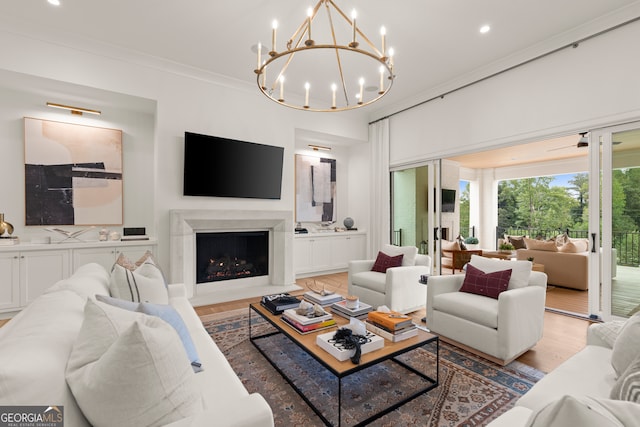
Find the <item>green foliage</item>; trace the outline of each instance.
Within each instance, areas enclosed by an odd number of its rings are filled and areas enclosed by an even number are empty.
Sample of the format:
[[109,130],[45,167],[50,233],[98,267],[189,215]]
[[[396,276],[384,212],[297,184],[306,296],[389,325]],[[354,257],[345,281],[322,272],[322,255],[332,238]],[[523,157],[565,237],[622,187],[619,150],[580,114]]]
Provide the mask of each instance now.
[[470,191],[470,184],[471,183],[467,182],[460,196],[459,211],[460,209],[460,229],[462,233],[466,234],[470,228],[470,199],[469,195]]
[[471,236],[470,236],[466,238],[465,239],[464,243],[467,244],[479,244],[479,239],[475,237]]
[[511,250],[511,251],[515,249],[515,247],[510,243],[501,243],[499,246],[499,250]]

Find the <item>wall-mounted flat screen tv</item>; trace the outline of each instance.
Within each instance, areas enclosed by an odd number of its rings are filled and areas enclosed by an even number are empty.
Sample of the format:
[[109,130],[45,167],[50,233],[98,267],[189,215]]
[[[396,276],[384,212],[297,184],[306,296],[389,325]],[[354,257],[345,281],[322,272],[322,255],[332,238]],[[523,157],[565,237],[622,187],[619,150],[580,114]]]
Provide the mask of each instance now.
[[281,194],[284,148],[200,134],[185,131],[184,152],[184,171],[183,194],[189,196],[229,197],[242,198],[281,199]]
[[456,190],[448,189],[442,189],[441,196],[441,212],[455,212]]

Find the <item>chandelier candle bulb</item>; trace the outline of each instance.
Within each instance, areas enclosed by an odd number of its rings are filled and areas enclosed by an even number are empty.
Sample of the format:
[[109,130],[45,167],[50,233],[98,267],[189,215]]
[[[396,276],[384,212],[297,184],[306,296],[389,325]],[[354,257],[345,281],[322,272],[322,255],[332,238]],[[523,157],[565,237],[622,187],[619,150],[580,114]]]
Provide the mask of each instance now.
[[357,13],[355,9],[354,9],[351,14],[352,20],[352,40],[351,47],[355,47],[354,48],[358,46],[358,44],[356,41],[356,23]]
[[278,24],[277,20],[274,20],[272,24],[272,49],[270,53],[271,56],[275,56],[276,52],[276,35]]
[[336,92],[337,88],[336,84],[332,84],[331,88],[332,90],[332,109],[336,109]]
[[257,71],[256,71],[258,74],[261,67],[261,56],[262,46],[260,42],[259,41],[257,48]]
[[304,108],[309,108],[309,96],[310,84],[307,82],[306,81],[304,88],[305,86],[305,103]]
[[363,102],[363,98],[364,82],[364,78],[361,77],[359,80],[360,89],[359,94],[359,104],[362,104]]
[[313,14],[313,10],[310,6],[307,11],[308,21],[307,26],[308,38],[306,42],[305,43],[306,46],[310,46],[314,44],[311,34],[311,23]]
[[280,96],[279,100],[280,102],[284,102],[284,83],[285,79],[284,76],[280,76]]
[[393,71],[394,61],[394,50],[393,48],[389,48],[389,65],[392,71]]

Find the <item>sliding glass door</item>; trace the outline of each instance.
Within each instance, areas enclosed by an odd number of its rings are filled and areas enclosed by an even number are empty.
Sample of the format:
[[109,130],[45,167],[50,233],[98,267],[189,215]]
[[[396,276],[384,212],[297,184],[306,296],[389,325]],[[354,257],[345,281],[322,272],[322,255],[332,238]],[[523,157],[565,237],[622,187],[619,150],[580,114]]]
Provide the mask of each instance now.
[[601,317],[606,320],[613,318],[627,318],[640,310],[640,228],[640,123],[636,123],[601,129],[592,132],[589,139],[591,171],[590,184],[589,222],[591,246],[590,263],[589,309],[592,317]]
[[436,262],[434,254],[439,252],[437,244],[440,227],[439,208],[441,201],[439,197],[440,177],[440,172],[439,162],[427,162],[418,166],[392,170],[391,175],[391,197],[392,201],[391,224],[391,242],[396,245],[403,246],[416,246],[421,254],[430,255]]

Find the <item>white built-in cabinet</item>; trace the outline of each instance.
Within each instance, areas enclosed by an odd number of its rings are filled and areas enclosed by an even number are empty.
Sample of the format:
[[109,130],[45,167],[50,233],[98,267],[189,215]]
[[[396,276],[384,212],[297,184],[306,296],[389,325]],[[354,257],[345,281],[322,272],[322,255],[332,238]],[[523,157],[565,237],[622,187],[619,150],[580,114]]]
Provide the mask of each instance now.
[[0,247],[0,312],[8,312],[20,310],[40,295],[48,288],[60,280],[69,277],[79,266],[92,262],[100,263],[109,271],[119,254],[123,253],[133,260],[138,260],[147,250],[156,251],[156,241],[138,241],[130,242],[110,241],[105,242],[71,243],[42,245],[26,244]]
[[327,273],[347,270],[349,260],[365,259],[366,253],[366,232],[339,232],[335,233],[297,234],[294,239],[294,269],[297,276]]

